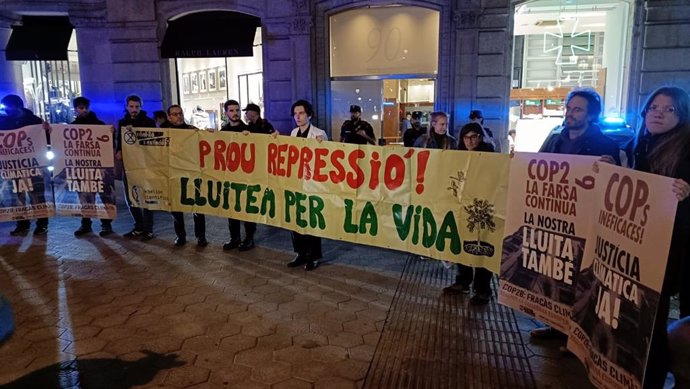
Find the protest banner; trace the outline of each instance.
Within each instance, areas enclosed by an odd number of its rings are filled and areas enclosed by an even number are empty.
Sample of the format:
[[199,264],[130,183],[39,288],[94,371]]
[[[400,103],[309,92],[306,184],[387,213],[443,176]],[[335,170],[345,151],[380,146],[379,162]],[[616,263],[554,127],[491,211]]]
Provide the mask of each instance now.
[[0,131],[0,221],[23,220],[53,216],[55,212],[48,168],[49,162],[47,155],[48,148],[46,134],[41,125],[34,125],[12,130]]
[[113,130],[111,126],[101,125],[52,125],[52,148],[55,154],[53,183],[54,187],[56,214],[61,215],[91,218],[114,219],[117,213],[114,186]]
[[600,162],[594,203],[590,203],[590,211],[594,218],[578,279],[567,347],[584,363],[591,381],[600,388],[641,389],[653,327],[658,324],[665,327],[666,323],[654,323],[664,277],[677,204],[677,200],[672,191],[673,179],[618,167]]
[[485,267],[497,273],[500,259],[509,157],[503,154],[462,152],[453,150],[430,150],[396,147],[363,146],[282,136],[275,139],[269,136],[221,132],[135,128],[123,133],[123,152],[131,197],[136,205],[150,209],[196,212],[272,225],[327,238],[396,249],[434,258]]
[[511,164],[509,189],[508,210],[503,248],[498,297],[500,303],[522,311],[563,332],[568,331],[570,313],[574,299],[574,286],[577,280],[592,217],[591,208],[594,192],[594,173],[592,167],[597,157],[541,153],[515,153]]

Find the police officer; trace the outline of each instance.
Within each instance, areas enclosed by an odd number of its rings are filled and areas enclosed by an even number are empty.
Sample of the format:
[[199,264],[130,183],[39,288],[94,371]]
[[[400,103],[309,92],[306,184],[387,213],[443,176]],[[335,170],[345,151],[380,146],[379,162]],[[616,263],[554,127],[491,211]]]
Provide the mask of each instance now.
[[356,144],[367,144],[376,145],[376,138],[372,127],[368,122],[361,120],[361,107],[357,105],[351,105],[350,107],[351,119],[344,122],[341,128],[340,142]]

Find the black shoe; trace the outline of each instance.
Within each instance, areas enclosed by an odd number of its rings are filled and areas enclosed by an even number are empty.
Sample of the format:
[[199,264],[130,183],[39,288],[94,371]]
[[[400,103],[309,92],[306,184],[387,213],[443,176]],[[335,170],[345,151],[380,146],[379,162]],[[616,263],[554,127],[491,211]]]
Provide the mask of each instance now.
[[223,248],[223,250],[231,250],[236,248],[240,246],[241,244],[241,240],[239,239],[232,239],[231,241],[224,243]]
[[198,239],[197,246],[200,247],[204,247],[208,246],[208,242],[206,238],[204,237],[202,237]]
[[22,228],[24,227],[17,227],[9,233],[12,236],[23,235],[29,232],[30,228],[31,227]]
[[112,228],[113,227],[103,227],[99,233],[99,236],[104,237],[113,234],[114,232]]
[[74,235],[78,237],[92,232],[92,227],[89,225],[84,225],[82,224],[78,229],[74,231]]
[[[184,246],[186,243],[186,238],[182,237],[177,237],[174,241],[174,246],[181,247],[179,246]],[[143,236],[142,239],[143,241]]]
[[447,287],[443,288],[443,294],[447,295],[451,295],[468,294],[470,293],[470,287],[471,286],[462,284],[462,283],[457,282]]
[[470,299],[470,303],[474,305],[485,305],[489,303],[491,299],[491,294],[489,293],[475,293],[475,295]]
[[143,231],[135,229],[134,229],[129,232],[124,234],[123,236],[127,238],[136,238],[141,237],[144,233]]
[[250,238],[248,238],[241,242],[241,243],[239,246],[239,251],[247,251],[253,249],[255,246],[254,240]]
[[544,327],[536,328],[530,331],[530,337],[535,339],[544,340],[567,340],[567,335],[549,326]]
[[315,269],[319,266],[319,260],[315,260],[307,262],[303,269],[306,271],[311,271]]
[[309,261],[309,259],[306,255],[300,254],[298,254],[294,259],[287,264],[288,267],[297,267],[302,265]]
[[153,239],[154,238],[154,234],[151,232],[143,232],[142,231],[140,240],[143,242],[145,242]]
[[47,234],[48,230],[48,227],[46,226],[35,227],[33,234],[35,236],[39,236]]

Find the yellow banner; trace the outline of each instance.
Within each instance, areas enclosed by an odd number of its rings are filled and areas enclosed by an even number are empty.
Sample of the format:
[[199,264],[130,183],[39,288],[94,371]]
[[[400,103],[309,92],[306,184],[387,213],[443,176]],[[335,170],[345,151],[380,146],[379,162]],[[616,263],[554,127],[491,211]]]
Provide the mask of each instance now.
[[123,133],[123,150],[130,197],[137,206],[155,210],[195,212],[262,223],[327,238],[406,251],[433,258],[484,267],[498,273],[502,246],[509,164],[509,156],[503,154],[395,147],[363,146],[283,136],[274,139],[269,136],[192,130],[136,128]]

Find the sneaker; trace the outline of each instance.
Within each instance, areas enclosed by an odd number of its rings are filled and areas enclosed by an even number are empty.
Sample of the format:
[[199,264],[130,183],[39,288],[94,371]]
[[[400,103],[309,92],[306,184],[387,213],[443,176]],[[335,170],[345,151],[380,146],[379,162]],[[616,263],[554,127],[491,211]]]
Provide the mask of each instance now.
[[530,337],[535,339],[546,340],[551,340],[560,339],[565,340],[567,339],[567,335],[549,326],[537,328],[530,331]]
[[124,234],[123,236],[127,238],[136,238],[141,237],[144,233],[143,231],[135,229],[134,229],[129,232]]
[[103,227],[99,233],[99,236],[104,237],[113,234],[114,232],[112,228],[113,227]]
[[202,238],[198,238],[197,246],[200,247],[204,247],[208,246],[208,242],[206,238],[204,237],[200,237]]
[[16,227],[16,228],[8,233],[12,236],[22,235],[28,233],[30,229],[29,227],[25,228],[20,227]]
[[239,251],[247,251],[253,249],[255,246],[254,240],[250,238],[248,239],[243,240],[239,246]]
[[443,288],[443,294],[448,295],[470,294],[470,285],[465,285],[457,282],[447,287]]
[[89,225],[81,225],[78,229],[74,231],[74,235],[78,237],[92,232],[92,227]]
[[485,305],[489,303],[491,299],[491,294],[485,293],[475,293],[475,295],[470,299],[470,303],[473,305]]
[[223,246],[223,250],[231,250],[239,247],[241,243],[241,240],[239,239],[232,239],[231,241],[227,242],[225,242]]
[[153,239],[154,238],[154,234],[151,232],[143,232],[142,231],[140,240],[143,242],[145,242]]
[[[174,241],[174,246],[179,247],[184,246],[186,243],[186,238],[184,237],[177,237]],[[143,241],[143,236],[142,239]]]
[[44,226],[39,226],[41,227],[36,227],[34,230],[33,235],[38,236],[44,235],[47,234],[48,230],[48,227]]

